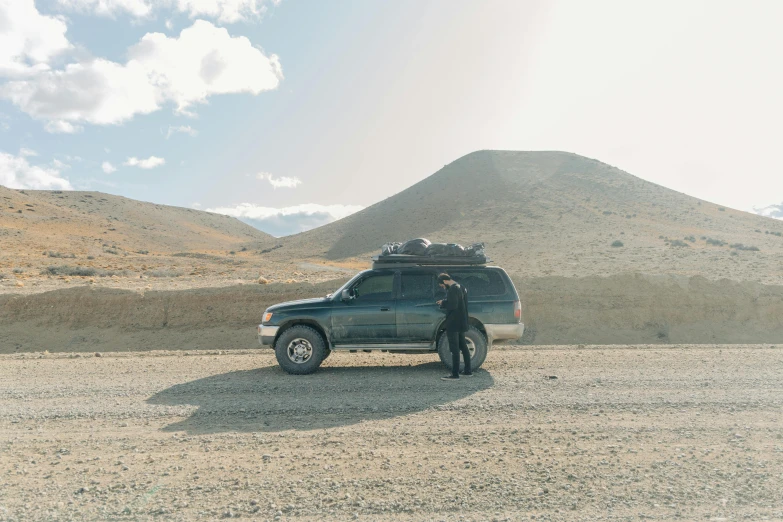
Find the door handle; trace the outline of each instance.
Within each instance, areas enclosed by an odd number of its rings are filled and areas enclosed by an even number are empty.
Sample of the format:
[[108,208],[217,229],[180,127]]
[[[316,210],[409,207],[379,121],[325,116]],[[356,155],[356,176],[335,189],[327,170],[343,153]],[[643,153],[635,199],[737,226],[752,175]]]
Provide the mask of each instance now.
[[390,308],[389,308],[383,307],[385,308],[380,308],[380,311],[390,311]]

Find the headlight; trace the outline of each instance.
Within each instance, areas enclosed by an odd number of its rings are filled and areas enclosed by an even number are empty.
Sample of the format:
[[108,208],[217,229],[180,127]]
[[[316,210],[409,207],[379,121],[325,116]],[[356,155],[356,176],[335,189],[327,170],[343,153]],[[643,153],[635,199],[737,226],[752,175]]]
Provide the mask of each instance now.
[[271,312],[266,312],[263,317],[263,323],[266,323],[270,321],[273,315],[273,313]]

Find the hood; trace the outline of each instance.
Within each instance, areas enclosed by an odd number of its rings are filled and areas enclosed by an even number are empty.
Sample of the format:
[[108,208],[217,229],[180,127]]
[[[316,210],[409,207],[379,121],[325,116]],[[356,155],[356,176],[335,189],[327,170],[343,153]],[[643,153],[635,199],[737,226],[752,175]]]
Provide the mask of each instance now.
[[292,308],[305,308],[314,305],[322,305],[330,302],[330,299],[323,297],[318,298],[313,298],[290,301],[276,304],[266,309],[267,311],[272,312]]

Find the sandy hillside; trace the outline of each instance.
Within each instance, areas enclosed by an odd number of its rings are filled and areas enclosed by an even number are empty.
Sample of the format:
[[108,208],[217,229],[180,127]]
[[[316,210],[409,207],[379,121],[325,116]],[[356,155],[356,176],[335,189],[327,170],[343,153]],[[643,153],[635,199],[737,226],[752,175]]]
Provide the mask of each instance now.
[[339,276],[341,272],[315,265],[302,266],[291,260],[270,261],[267,256],[280,242],[271,236],[231,217],[196,210],[142,202],[96,192],[11,190],[0,186],[0,293],[15,292],[21,293],[38,292],[77,285],[91,285],[135,290],[210,287],[255,282],[261,277],[271,282],[298,281],[318,281]]
[[[608,275],[626,271],[659,274],[701,275],[713,279],[726,278],[779,284],[783,282],[783,222],[723,207],[651,183],[598,161],[565,152],[479,151],[458,159],[419,183],[356,214],[323,227],[287,238],[273,256],[303,257],[310,256],[329,260],[368,259],[384,242],[425,236],[433,241],[485,242],[490,256],[500,265],[519,276],[561,276]],[[624,246],[611,246],[617,240]]]

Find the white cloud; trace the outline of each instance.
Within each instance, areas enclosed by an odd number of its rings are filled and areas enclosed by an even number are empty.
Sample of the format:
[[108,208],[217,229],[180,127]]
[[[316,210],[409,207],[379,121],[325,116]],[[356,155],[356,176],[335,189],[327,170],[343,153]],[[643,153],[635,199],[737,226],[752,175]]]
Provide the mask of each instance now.
[[151,169],[165,164],[165,160],[166,159],[154,156],[150,156],[149,158],[145,159],[139,159],[135,157],[129,157],[124,164],[126,166],[136,166],[143,169]]
[[69,169],[70,165],[65,163],[62,161],[58,159],[53,159],[51,163],[51,164],[55,169],[60,170]]
[[20,109],[34,118],[48,121],[46,128],[49,132],[72,133],[81,130],[79,123],[116,124],[129,120],[138,114],[147,114],[158,110],[167,102],[174,103],[178,112],[190,114],[194,105],[207,102],[208,97],[219,94],[244,93],[257,94],[277,87],[282,76],[279,60],[275,55],[266,55],[244,37],[232,37],[226,29],[216,27],[209,22],[198,20],[190,27],[183,30],[178,37],[169,37],[161,33],[148,33],[128,51],[129,59],[125,65],[99,58],[67,65],[64,69],[40,71],[32,77],[13,80],[0,87],[0,98],[7,98]]
[[0,76],[13,77],[21,77],[49,69],[49,62],[56,56],[71,47],[65,35],[67,28],[65,22],[54,17],[41,15],[36,8],[33,0],[0,0]]
[[45,130],[50,133],[72,134],[80,132],[83,130],[83,127],[79,125],[75,125],[63,120],[53,120],[48,122],[45,126]]
[[29,157],[36,156],[39,154],[34,150],[22,147],[19,152],[19,155],[23,157]]
[[99,15],[108,16],[112,17],[120,13],[126,13],[136,17],[146,17],[151,14],[153,2],[150,0],[58,0],[59,5],[69,10],[86,13],[93,13]]
[[169,139],[173,134],[177,133],[181,133],[186,134],[194,138],[198,133],[198,131],[190,126],[169,126],[166,135],[166,139]]
[[357,205],[333,205],[305,204],[281,208],[277,208],[257,206],[249,203],[244,203],[233,207],[224,207],[208,208],[207,211],[235,217],[259,229],[276,236],[283,236],[301,232],[327,224],[347,216],[365,208]]
[[201,203],[197,202],[193,202],[191,205],[192,208],[197,209],[201,208]]
[[114,172],[117,170],[115,166],[113,166],[110,162],[106,161],[104,161],[101,166],[103,172],[109,174]]
[[0,185],[15,189],[24,189],[49,190],[53,189],[72,190],[72,186],[68,180],[61,177],[58,169],[46,167],[30,165],[25,157],[0,152]]
[[775,204],[771,205],[761,208],[753,208],[754,212],[759,215],[779,219],[783,219],[783,203],[779,204]]
[[[262,17],[267,8],[264,0],[57,0],[61,7],[74,11],[94,13],[100,15],[112,17],[122,13],[141,18],[149,17],[155,8],[172,8],[193,18],[199,17],[215,19],[222,23],[257,20]],[[272,0],[273,5],[278,5],[280,0]],[[172,21],[166,20],[167,27]]]
[[276,178],[271,174],[265,172],[261,172],[256,175],[257,178],[261,180],[267,180],[275,189],[280,188],[295,188],[302,183],[300,179],[295,177],[286,177],[284,176]]

